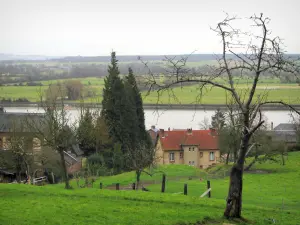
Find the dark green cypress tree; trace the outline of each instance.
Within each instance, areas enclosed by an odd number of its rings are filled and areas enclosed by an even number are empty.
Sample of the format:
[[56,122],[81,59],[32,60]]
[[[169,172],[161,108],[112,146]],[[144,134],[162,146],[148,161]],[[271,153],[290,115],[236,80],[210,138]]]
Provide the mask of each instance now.
[[77,131],[77,140],[78,138],[80,148],[81,148],[86,156],[90,155],[96,151],[96,146],[95,127],[93,121],[92,115],[89,110],[90,109],[87,109],[83,116],[80,118],[79,125]]
[[119,75],[120,74],[118,66],[115,52],[111,52],[111,65],[109,65],[108,74],[104,81],[103,97],[102,106],[102,115],[108,128],[109,134],[113,141],[122,144],[124,138],[122,136],[122,131],[121,116],[123,103],[122,103],[124,96],[124,87]]
[[[125,132],[128,134],[128,140],[126,141],[126,145],[129,150],[135,149],[138,143],[139,139],[139,131],[140,133],[138,121],[136,104],[135,97],[135,93],[131,83],[129,81],[127,76],[124,81],[125,94],[123,104],[124,102],[123,113],[123,119],[122,123],[124,127]],[[131,71],[131,69],[128,70]]]
[[140,141],[142,145],[146,144],[147,147],[150,147],[151,141],[145,127],[145,119],[143,105],[142,97],[138,87],[137,84],[135,77],[131,68],[129,68],[129,72],[127,78],[126,76],[126,81],[127,85],[131,91],[130,90],[130,94],[132,97],[132,101],[133,101],[132,105],[134,105],[137,122],[136,121],[137,127],[137,136],[136,138]]

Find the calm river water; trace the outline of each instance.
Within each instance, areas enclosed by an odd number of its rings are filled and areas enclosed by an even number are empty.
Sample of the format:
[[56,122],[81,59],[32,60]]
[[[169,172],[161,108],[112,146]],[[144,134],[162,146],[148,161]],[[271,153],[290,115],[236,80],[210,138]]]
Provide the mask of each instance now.
[[[200,129],[201,124],[205,120],[210,123],[211,117],[215,111],[213,110],[173,110],[169,109],[156,111],[157,110],[145,109],[145,122],[148,129],[153,125],[154,125],[158,128],[168,129],[166,128],[177,129],[184,129],[189,128],[196,129]],[[262,112],[267,119],[268,125],[273,121],[274,127],[281,123],[286,123],[291,122],[290,111],[270,111],[266,110]],[[34,107],[5,107],[6,112],[38,112],[42,113],[42,110]],[[70,120],[75,121],[78,119],[79,114],[79,110],[75,109],[70,109],[72,110],[68,110]]]

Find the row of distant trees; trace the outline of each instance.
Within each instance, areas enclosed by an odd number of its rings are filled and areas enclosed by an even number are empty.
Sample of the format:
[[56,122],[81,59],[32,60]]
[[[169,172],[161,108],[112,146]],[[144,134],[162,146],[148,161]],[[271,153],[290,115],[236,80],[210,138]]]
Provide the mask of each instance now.
[[[96,77],[105,77],[107,74],[108,64],[91,64],[87,63],[83,64],[71,64],[63,66],[44,65],[36,64],[38,65],[26,64],[8,64],[3,61],[0,65],[0,83],[3,85],[7,84],[20,83],[35,82],[47,80],[64,79],[73,78]],[[144,66],[139,63],[123,63],[119,65],[119,69],[121,74],[127,74],[129,66],[138,75],[146,74],[148,70],[145,70]],[[149,64],[153,70],[162,73],[164,72],[163,63],[161,62],[154,62]]]

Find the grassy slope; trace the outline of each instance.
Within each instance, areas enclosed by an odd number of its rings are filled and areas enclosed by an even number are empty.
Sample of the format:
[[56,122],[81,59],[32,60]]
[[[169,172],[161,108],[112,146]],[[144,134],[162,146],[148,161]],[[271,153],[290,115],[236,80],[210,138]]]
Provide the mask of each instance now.
[[[192,167],[184,166],[172,166],[159,168],[167,173],[168,179],[166,189],[167,193],[163,194],[159,193],[160,185],[154,184],[149,186],[150,192],[119,191],[109,190],[99,190],[98,188],[78,189],[73,181],[74,190],[64,190],[61,185],[50,185],[42,187],[35,187],[24,185],[0,185],[0,224],[121,224],[172,224],[182,222],[193,222],[200,221],[207,217],[216,219],[221,223],[221,217],[225,203],[224,199],[228,189],[228,178],[222,179],[212,179],[212,199],[198,197],[205,189],[205,183],[198,180],[189,180],[183,178],[177,181],[172,178],[180,176],[192,176],[199,175],[200,171]],[[300,218],[300,183],[300,152],[290,153],[286,166],[268,163],[256,165],[255,169],[273,171],[269,174],[244,174],[243,215],[250,220],[252,224],[271,224],[272,219],[278,224],[299,224]],[[134,179],[134,173],[125,173],[117,176],[103,177],[97,180],[97,185],[101,181],[106,185],[118,182],[129,185]],[[183,183],[188,183],[188,196],[171,193],[183,191]],[[157,174],[154,178],[144,176],[142,179],[160,179],[161,174]],[[202,171],[202,177],[207,175]]]

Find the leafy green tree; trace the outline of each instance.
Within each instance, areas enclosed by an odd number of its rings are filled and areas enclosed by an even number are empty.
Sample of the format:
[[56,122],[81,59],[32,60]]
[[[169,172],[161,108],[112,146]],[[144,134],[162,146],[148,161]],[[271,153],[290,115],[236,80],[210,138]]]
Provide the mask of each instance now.
[[117,143],[113,145],[112,158],[111,156],[113,172],[115,174],[121,173],[124,167],[124,161],[123,154],[121,148],[121,144]]
[[95,134],[96,148],[96,152],[102,152],[106,149],[112,148],[112,141],[109,135],[108,128],[103,117],[104,116],[101,116],[97,118],[95,126]]
[[86,156],[93,154],[96,150],[96,146],[95,127],[93,123],[93,119],[92,115],[89,110],[88,108],[80,119],[79,124],[77,131],[77,136],[80,148],[81,148]]

